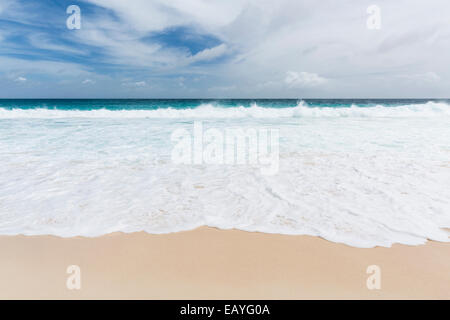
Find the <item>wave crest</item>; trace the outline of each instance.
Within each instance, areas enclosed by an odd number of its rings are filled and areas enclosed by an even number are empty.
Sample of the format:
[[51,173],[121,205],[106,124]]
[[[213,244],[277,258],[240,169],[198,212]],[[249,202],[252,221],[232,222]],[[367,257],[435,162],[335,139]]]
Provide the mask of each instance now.
[[163,108],[148,110],[137,109],[129,110],[124,109],[120,110],[99,109],[93,110],[70,110],[39,108],[29,109],[13,108],[15,109],[0,108],[0,119],[48,119],[71,118],[172,118],[202,118],[206,119],[211,118],[328,118],[351,117],[363,117],[372,118],[393,117],[397,118],[408,117],[445,117],[450,116],[450,105],[442,102],[429,102],[421,104],[415,104],[395,106],[375,105],[377,106],[363,106],[353,105],[345,107],[322,107],[310,105],[301,100],[295,107],[276,108],[270,107],[261,107],[255,103],[248,107],[241,106],[231,107],[218,106],[211,104],[202,104],[195,108],[187,109]]

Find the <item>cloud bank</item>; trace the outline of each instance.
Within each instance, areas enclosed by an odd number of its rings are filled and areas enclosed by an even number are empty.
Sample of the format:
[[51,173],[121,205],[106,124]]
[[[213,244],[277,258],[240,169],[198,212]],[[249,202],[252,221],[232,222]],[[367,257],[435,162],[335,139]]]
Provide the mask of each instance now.
[[364,98],[391,98],[448,97],[450,48],[450,3],[445,0],[400,0],[396,1],[380,0],[376,4],[381,10],[381,28],[376,30],[368,28],[368,7],[374,4],[370,1],[360,0],[337,1],[329,0],[272,1],[266,0],[88,0],[77,2],[81,10],[82,27],[79,31],[66,29],[67,8],[73,2],[44,0],[37,2],[18,0],[3,0],[0,4],[0,85],[5,89],[0,91],[0,97],[55,97],[60,98],[69,97],[210,98],[331,98],[347,97]]

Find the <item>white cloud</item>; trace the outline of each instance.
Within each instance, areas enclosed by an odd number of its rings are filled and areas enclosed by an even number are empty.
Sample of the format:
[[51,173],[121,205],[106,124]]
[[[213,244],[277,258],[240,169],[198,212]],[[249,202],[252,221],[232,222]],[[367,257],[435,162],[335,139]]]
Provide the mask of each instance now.
[[[113,11],[119,20],[106,16],[80,31],[80,41],[107,49],[109,62],[132,66],[148,67],[161,75],[169,75],[194,73],[213,76],[221,83],[235,83],[237,96],[257,90],[259,84],[278,82],[285,85],[272,85],[261,91],[270,96],[283,96],[289,88],[300,87],[305,88],[305,96],[318,86],[324,86],[322,92],[334,96],[376,96],[385,93],[382,86],[373,86],[381,74],[392,82],[386,89],[394,92],[396,74],[419,67],[431,69],[448,64],[448,58],[435,52],[449,52],[450,26],[445,15],[436,16],[434,7],[448,6],[444,0],[431,0],[427,3],[417,0],[381,1],[377,3],[383,10],[383,29],[379,32],[372,32],[366,28],[367,6],[353,1],[346,2],[302,0],[298,1],[284,0],[275,1],[267,0],[134,0],[131,5],[120,0],[87,0]],[[198,33],[213,35],[222,41],[220,45],[202,51],[191,57],[186,50],[164,48],[155,43],[141,41],[148,33],[187,25]],[[194,62],[212,60],[229,53],[229,58],[221,64],[191,66]],[[392,39],[400,39],[401,44],[393,50]],[[292,71],[282,78],[286,70],[309,70],[311,73]],[[450,76],[450,71],[441,75],[442,79]],[[331,83],[330,78],[340,80]]]
[[213,60],[214,59],[224,55],[226,53],[227,49],[227,48],[226,44],[222,44],[215,47],[203,50],[192,56],[191,60],[192,62],[205,61]]
[[130,87],[137,87],[135,88],[143,87],[147,86],[147,83],[144,81],[138,81],[136,82],[126,82],[122,83],[123,86]]
[[11,73],[20,74],[41,74],[57,76],[71,77],[75,77],[81,75],[90,75],[90,72],[86,71],[83,66],[73,63],[59,62],[43,60],[33,60],[35,61],[0,56],[0,70]]
[[36,48],[53,51],[58,51],[63,52],[80,55],[86,55],[87,51],[79,50],[73,47],[54,43],[47,38],[45,34],[33,33],[29,35],[28,34],[28,39],[31,45],[35,47]]
[[[149,87],[145,82],[132,79],[149,79],[149,74],[159,78],[164,96],[170,96],[179,76],[186,76],[186,81],[178,81],[177,94],[182,95],[193,87],[206,94],[209,87],[235,85],[229,92],[236,97],[256,97],[262,95],[270,97],[284,97],[297,92],[291,88],[301,88],[305,98],[319,94],[334,97],[347,97],[428,96],[429,91],[443,96],[448,94],[449,67],[450,29],[447,12],[450,7],[448,0],[378,0],[377,5],[382,8],[383,28],[376,32],[366,29],[367,6],[371,4],[355,0],[342,1],[326,0],[321,1],[307,0],[130,0],[84,0],[108,9],[107,13],[101,10],[95,10],[83,17],[83,29],[67,33],[60,43],[52,36],[30,35],[31,45],[36,48],[78,53],[77,44],[96,46],[101,54],[84,66],[69,62],[34,61],[0,57],[0,71],[18,75],[26,74],[34,79],[35,72],[62,78],[76,78],[79,84],[84,78],[100,79],[90,70],[96,70],[95,62],[117,66],[111,80],[117,87]],[[222,44],[191,55],[184,45],[167,47],[151,41],[153,35],[161,31],[185,26],[193,33],[215,37]],[[15,10],[7,9],[3,16],[24,22],[36,22],[37,11],[16,1]],[[225,55],[229,58],[217,63],[196,64],[201,61],[211,61]],[[74,48],[63,44],[76,41]],[[420,81],[434,86],[417,86]],[[195,82],[190,79],[200,76],[203,80]],[[117,78],[130,77],[127,82]],[[438,70],[440,75],[434,73],[427,70]],[[6,0],[0,0],[2,7]],[[102,81],[105,90],[106,82]]]
[[84,79],[86,80],[82,81],[82,84],[95,84],[95,81],[94,81],[90,79]]
[[18,82],[22,82],[22,83],[27,81],[27,78],[21,76],[17,78],[13,81]]
[[284,80],[288,87],[292,88],[313,87],[324,84],[328,80],[324,78],[315,73],[304,72],[300,72],[288,71]]
[[405,75],[401,75],[398,77],[411,81],[421,83],[429,83],[438,82],[442,79],[439,75],[434,72],[425,72],[427,73],[413,74]]
[[113,10],[120,17],[137,30],[142,31],[159,31],[172,26],[189,25],[198,25],[206,29],[217,28],[225,26],[232,22],[240,13],[245,6],[251,1],[245,0],[229,0],[225,1],[221,0],[133,0],[131,3],[123,0],[86,0],[92,3]]
[[234,85],[230,85],[232,86],[216,86],[209,88],[208,87],[208,91],[213,92],[228,92],[232,91],[236,89],[236,86]]

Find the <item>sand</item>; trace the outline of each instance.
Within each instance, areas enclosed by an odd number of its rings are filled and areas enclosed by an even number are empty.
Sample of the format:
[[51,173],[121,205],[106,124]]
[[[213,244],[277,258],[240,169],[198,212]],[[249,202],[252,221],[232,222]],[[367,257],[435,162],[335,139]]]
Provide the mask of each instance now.
[[[163,235],[151,235],[144,233],[125,234],[117,233],[97,238],[60,238],[49,236],[30,237],[22,236],[0,236],[0,299],[265,299],[443,299],[450,299],[450,243],[429,242],[421,246],[394,245],[390,248],[361,249],[334,243],[315,237],[277,235],[207,228],[192,231]],[[66,286],[68,275],[66,271],[69,265],[78,265],[81,271],[81,290],[69,290]],[[381,272],[381,290],[368,290],[366,283],[369,276],[366,272],[369,265],[379,265]]]

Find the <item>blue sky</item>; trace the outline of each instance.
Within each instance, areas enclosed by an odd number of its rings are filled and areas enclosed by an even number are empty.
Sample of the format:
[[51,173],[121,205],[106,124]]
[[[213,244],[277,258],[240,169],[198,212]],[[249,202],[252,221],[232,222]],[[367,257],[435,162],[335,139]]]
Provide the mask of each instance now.
[[[344,98],[416,98],[449,97],[450,61],[450,4],[444,0],[421,1],[417,0],[380,1],[350,0],[341,1],[285,0],[274,1],[262,0],[99,0],[73,1],[42,0],[38,1],[0,0],[0,98],[257,98],[325,98],[329,97]],[[65,24],[69,16],[65,11],[72,4],[81,8],[81,30],[69,30]],[[367,27],[368,7],[374,4],[380,9],[380,29],[372,30]]]

